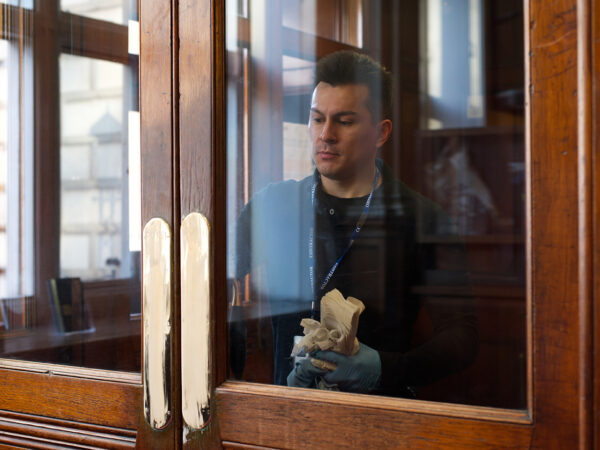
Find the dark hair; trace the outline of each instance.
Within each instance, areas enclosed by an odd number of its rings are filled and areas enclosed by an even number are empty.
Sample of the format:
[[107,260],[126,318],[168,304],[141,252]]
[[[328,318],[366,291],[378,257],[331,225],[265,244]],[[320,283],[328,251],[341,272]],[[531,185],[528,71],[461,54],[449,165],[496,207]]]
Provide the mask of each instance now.
[[321,82],[327,83],[333,86],[338,86],[352,84],[361,84],[366,85],[369,91],[369,98],[367,104],[375,122],[381,119],[391,119],[392,107],[392,76],[388,70],[369,56],[352,51],[345,50],[332,53],[318,61],[316,69],[315,86]]

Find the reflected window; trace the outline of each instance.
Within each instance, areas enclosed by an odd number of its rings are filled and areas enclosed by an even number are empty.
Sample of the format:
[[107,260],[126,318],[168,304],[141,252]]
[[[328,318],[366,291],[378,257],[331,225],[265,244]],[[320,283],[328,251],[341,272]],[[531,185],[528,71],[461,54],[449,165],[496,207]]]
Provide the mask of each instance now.
[[129,8],[136,8],[136,1],[126,0],[107,0],[100,2],[93,0],[60,0],[60,5],[62,10],[73,14],[100,20],[122,24],[126,24],[129,19]]
[[33,191],[34,187],[33,138],[31,131],[33,112],[33,99],[32,82],[34,65],[32,51],[32,24],[31,3],[7,2],[0,5],[2,18],[0,48],[0,311],[4,328],[25,328],[32,322],[35,266],[33,234],[34,204]]
[[127,239],[128,213],[128,122],[130,106],[123,103],[130,98],[129,92],[128,73],[122,64],[63,54],[60,58],[61,94],[61,277],[78,276],[84,279],[121,278],[130,275],[131,264]]

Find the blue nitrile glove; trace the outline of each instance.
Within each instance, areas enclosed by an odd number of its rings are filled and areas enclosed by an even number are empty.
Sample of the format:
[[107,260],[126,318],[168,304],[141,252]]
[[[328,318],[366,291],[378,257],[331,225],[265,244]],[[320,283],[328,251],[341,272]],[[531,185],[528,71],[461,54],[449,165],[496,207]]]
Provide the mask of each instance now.
[[310,361],[308,357],[298,362],[290,373],[287,378],[287,385],[291,387],[303,387],[307,388],[311,387],[315,387],[315,377],[321,377],[328,371],[315,367]]
[[378,387],[381,376],[381,360],[378,352],[364,344],[360,342],[358,352],[354,355],[348,356],[332,351],[317,351],[312,355],[314,358],[331,362],[337,365],[337,369],[333,371],[323,373],[322,378],[329,384],[337,384],[341,391],[365,393],[372,391]]

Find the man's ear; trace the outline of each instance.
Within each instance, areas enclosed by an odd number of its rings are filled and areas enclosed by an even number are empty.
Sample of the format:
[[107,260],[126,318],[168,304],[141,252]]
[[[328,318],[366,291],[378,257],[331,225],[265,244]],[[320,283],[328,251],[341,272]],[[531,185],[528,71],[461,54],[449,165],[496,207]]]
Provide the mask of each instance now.
[[384,145],[391,136],[392,126],[392,122],[388,119],[384,119],[377,125],[378,137],[377,135],[376,147],[379,148]]

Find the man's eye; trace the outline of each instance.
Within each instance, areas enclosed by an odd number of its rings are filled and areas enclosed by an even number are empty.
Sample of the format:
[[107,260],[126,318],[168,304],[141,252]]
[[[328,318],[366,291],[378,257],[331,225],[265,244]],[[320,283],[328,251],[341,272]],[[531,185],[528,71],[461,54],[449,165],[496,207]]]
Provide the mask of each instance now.
[[323,119],[319,117],[313,117],[312,120],[314,123],[322,123],[323,121]]
[[354,123],[353,121],[343,120],[339,122],[341,123],[340,124],[344,126],[349,126],[353,124]]

